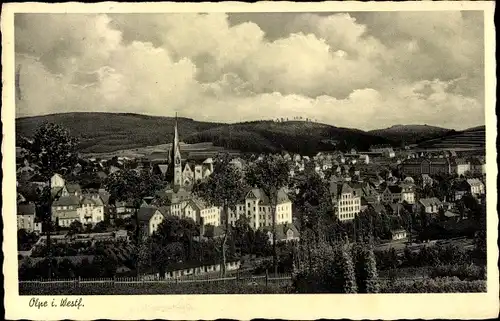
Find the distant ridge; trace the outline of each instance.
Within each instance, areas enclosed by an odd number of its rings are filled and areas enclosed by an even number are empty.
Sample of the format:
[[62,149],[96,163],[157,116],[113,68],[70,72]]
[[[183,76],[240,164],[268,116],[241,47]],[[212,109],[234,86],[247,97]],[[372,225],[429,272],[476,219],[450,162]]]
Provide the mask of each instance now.
[[[198,121],[192,119],[179,117],[178,123],[179,134],[184,142],[191,143],[212,142],[216,146],[253,153],[286,151],[308,155],[323,151],[339,149],[346,150],[353,148],[360,150],[367,150],[371,145],[389,143],[387,139],[360,130],[337,127],[313,122],[299,121],[291,121],[275,122],[271,120],[267,121],[254,121],[230,124]],[[165,144],[171,141],[174,122],[174,118],[125,113],[78,112],[79,113],[66,113],[29,117],[21,117],[16,120],[16,134],[28,137],[32,136],[37,127],[46,122],[51,122],[59,124],[70,130],[71,134],[79,138],[80,142],[80,150],[85,153],[105,153],[120,150]]]
[[398,124],[384,129],[380,129],[369,131],[371,134],[382,137],[391,141],[398,144],[403,143],[410,144],[414,144],[424,140],[443,136],[443,135],[455,132],[454,130],[433,126],[425,125],[419,125],[415,124],[405,125]]

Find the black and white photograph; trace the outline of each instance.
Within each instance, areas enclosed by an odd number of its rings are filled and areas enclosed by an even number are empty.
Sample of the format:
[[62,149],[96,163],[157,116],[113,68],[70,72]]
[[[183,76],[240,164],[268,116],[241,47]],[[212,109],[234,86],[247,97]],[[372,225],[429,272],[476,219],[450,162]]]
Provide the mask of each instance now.
[[489,293],[488,279],[499,272],[489,270],[490,234],[489,219],[497,221],[496,206],[496,150],[486,139],[497,132],[486,115],[495,118],[492,83],[487,81],[486,55],[486,19],[492,19],[485,8],[448,10],[337,10],[333,4],[330,11],[252,11],[192,10],[188,12],[148,11],[12,12],[11,74],[12,144],[12,173],[13,181],[2,190],[15,194],[14,208],[3,209],[4,232],[9,229],[18,254],[10,259],[17,273],[17,295],[30,300],[25,309],[38,309],[57,296],[56,305],[83,310],[86,296],[197,295],[224,294],[268,295],[337,294],[384,294]]

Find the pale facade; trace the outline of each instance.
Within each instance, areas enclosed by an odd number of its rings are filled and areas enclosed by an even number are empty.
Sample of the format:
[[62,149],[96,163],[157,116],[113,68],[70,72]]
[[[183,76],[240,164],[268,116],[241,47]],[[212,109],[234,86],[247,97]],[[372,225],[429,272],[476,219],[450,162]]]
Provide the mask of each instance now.
[[51,187],[54,188],[61,188],[65,186],[65,181],[61,175],[59,174],[54,174],[51,178]]
[[158,228],[163,221],[164,219],[164,217],[159,210],[156,210],[149,221],[148,228],[149,235],[151,235],[158,230]]

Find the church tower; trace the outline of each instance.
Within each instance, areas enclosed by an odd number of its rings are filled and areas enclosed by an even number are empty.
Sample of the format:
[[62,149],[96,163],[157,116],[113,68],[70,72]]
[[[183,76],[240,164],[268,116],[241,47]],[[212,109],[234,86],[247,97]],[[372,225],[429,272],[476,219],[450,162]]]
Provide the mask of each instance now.
[[173,186],[178,188],[182,186],[182,172],[181,155],[180,151],[178,131],[177,124],[177,113],[176,113],[174,129],[174,135],[171,150],[170,148],[169,163],[169,170]]

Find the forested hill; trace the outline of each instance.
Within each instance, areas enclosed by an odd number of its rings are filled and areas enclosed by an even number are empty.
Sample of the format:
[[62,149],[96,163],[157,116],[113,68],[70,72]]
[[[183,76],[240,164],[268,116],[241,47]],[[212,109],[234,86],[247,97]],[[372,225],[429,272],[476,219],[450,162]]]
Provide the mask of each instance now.
[[[109,113],[84,112],[80,113],[66,113],[41,116],[20,118],[16,119],[16,134],[30,137],[38,127],[45,122],[50,122],[58,124],[69,130],[71,134],[79,139],[81,152],[90,153],[100,153],[168,143],[172,141],[175,118],[171,117],[162,117],[125,113]],[[180,137],[221,125],[216,123],[200,122],[185,118],[177,118]]]
[[[298,121],[275,122],[271,121],[260,121],[231,124],[201,122],[186,118],[178,118],[178,129],[181,140],[187,143],[212,142],[216,145],[245,152],[278,152],[283,150],[311,155],[321,151],[338,149],[345,150],[356,148],[360,150],[367,150],[370,145],[388,143],[387,139],[359,130],[336,127],[312,122]],[[37,127],[46,122],[51,122],[59,124],[70,130],[71,134],[80,140],[80,151],[88,153],[101,153],[168,143],[172,140],[174,121],[173,117],[160,117],[132,114],[104,113],[66,113],[41,116],[20,118],[16,119],[16,134],[28,137],[32,136]]]
[[255,152],[277,152],[285,150],[291,152],[311,155],[321,151],[326,151],[338,149],[344,151],[354,148],[361,150],[368,150],[369,145],[387,143],[386,139],[374,136],[360,130],[341,128],[313,122],[297,121],[276,122],[272,121],[257,121],[220,126],[193,134],[183,140],[188,143],[211,141],[216,145],[223,146],[227,148]]
[[426,125],[395,125],[388,128],[369,131],[369,133],[378,136],[382,137],[391,141],[395,143],[399,144],[403,142],[407,144],[412,144],[420,142],[426,140],[439,137],[446,135],[450,135],[455,133],[455,131],[449,129],[438,127]]

